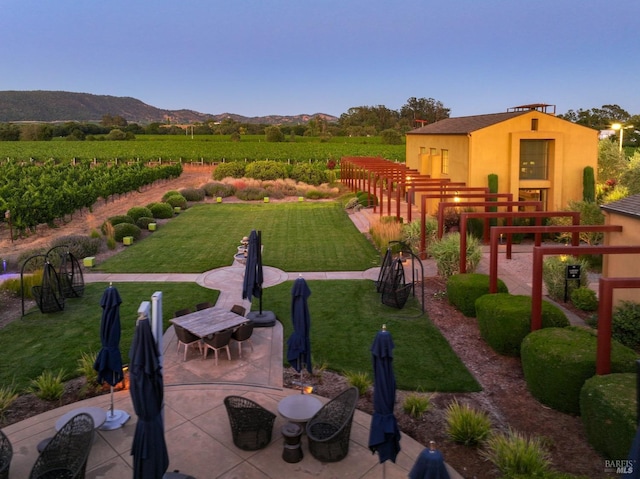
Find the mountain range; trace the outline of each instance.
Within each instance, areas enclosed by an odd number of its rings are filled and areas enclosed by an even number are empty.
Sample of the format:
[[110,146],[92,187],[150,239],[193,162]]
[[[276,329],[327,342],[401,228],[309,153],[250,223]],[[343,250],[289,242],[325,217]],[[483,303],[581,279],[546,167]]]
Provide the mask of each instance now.
[[272,115],[257,117],[247,117],[231,113],[209,114],[186,109],[178,110],[167,110],[154,107],[134,98],[71,92],[38,90],[32,91],[17,91],[0,91],[0,122],[64,122],[68,121],[87,122],[98,122],[106,115],[123,117],[130,123],[147,124],[156,122],[178,124],[183,124],[230,119],[242,123],[265,124],[304,124],[318,115],[330,123],[339,120],[334,116],[322,113],[291,115]]

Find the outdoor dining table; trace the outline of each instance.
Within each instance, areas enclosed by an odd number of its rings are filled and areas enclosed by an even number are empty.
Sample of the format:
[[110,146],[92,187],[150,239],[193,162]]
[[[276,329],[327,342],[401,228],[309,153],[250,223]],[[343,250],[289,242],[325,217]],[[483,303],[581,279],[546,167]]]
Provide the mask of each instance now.
[[216,307],[208,308],[171,319],[170,322],[178,325],[197,336],[203,338],[223,330],[237,327],[249,321],[247,318],[234,313],[227,309]]

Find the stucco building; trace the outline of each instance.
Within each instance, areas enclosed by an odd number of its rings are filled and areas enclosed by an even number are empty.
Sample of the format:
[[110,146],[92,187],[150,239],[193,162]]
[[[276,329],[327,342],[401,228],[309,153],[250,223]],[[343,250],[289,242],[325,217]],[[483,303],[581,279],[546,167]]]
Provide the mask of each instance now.
[[434,178],[448,178],[454,182],[464,182],[469,187],[488,186],[488,175],[497,174],[499,193],[512,193],[514,200],[542,200],[546,210],[560,210],[566,208],[569,200],[582,200],[584,167],[591,166],[597,173],[598,131],[559,118],[548,112],[551,105],[537,104],[511,108],[508,112],[445,119],[408,132],[406,136],[406,165]]
[[[605,238],[605,246],[640,246],[640,195],[633,195],[615,202],[610,203],[600,206],[605,218],[605,225],[621,225],[623,228],[622,232],[606,233]],[[602,275],[605,277],[615,277],[636,278],[640,276],[640,255],[604,255]],[[640,291],[636,289],[615,289],[613,294],[614,305],[622,300],[640,302]]]

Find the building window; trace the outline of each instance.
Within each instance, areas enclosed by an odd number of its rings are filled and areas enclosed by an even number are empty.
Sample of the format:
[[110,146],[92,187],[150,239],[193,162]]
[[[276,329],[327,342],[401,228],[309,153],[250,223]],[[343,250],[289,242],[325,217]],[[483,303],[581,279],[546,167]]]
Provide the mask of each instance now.
[[426,147],[420,147],[420,155],[425,155],[426,153]]
[[441,173],[444,174],[448,174],[449,172],[449,151],[442,148],[441,153]]
[[549,140],[520,140],[520,173],[519,178],[522,180],[544,180],[548,179],[548,170]]
[[430,156],[432,156],[432,157],[437,155],[437,149],[435,148],[430,148]]
[[537,131],[538,129],[538,118],[532,118],[531,121],[531,130],[533,131]]

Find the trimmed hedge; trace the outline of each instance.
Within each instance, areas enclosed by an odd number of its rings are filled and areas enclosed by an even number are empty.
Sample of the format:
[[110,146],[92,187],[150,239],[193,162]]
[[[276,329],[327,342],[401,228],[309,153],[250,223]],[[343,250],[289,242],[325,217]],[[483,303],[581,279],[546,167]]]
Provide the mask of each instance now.
[[[522,342],[531,331],[531,314],[532,304],[530,296],[522,295],[512,295],[504,293],[483,295],[476,301],[475,306],[479,329],[484,340],[497,352],[503,355],[514,356],[519,356]],[[554,305],[546,301],[542,301],[542,328],[554,327],[563,328],[570,324],[564,312]]]
[[107,233],[106,224],[109,223],[114,227],[118,224],[124,223],[133,224],[135,223],[134,219],[128,215],[116,215],[108,218],[101,226],[101,231],[105,236]]
[[136,240],[140,237],[141,233],[141,229],[137,226],[133,224],[125,223],[121,223],[114,226],[114,238],[116,242],[121,242],[124,237],[128,236],[132,236]]
[[205,197],[205,191],[201,188],[189,187],[180,190],[180,194],[188,201],[195,202],[203,201]]
[[142,206],[137,206],[129,209],[127,215],[133,219],[134,224],[142,217],[151,217],[152,214],[149,208]]
[[[559,411],[576,415],[580,413],[580,392],[586,380],[595,376],[597,340],[595,333],[584,328],[571,326],[566,328],[547,328],[532,332],[523,340],[521,348],[521,359],[524,376],[530,391],[539,401]],[[611,357],[611,373],[630,373],[635,371],[637,355],[634,351],[612,340]]]
[[[446,290],[449,303],[455,307],[467,317],[476,317],[475,303],[478,298],[489,293],[489,275],[474,273],[466,274],[454,274],[447,279]],[[498,293],[508,293],[508,289],[506,285],[502,280],[498,279]]]
[[166,203],[154,203],[148,206],[152,214],[153,218],[160,219],[166,219],[174,217],[174,212],[173,208],[170,204]]
[[589,443],[599,452],[609,459],[617,459],[626,458],[631,447],[635,435],[637,424],[636,395],[636,374],[629,373],[594,376],[586,381],[580,392],[580,412]]

